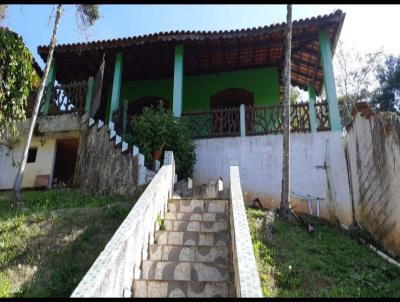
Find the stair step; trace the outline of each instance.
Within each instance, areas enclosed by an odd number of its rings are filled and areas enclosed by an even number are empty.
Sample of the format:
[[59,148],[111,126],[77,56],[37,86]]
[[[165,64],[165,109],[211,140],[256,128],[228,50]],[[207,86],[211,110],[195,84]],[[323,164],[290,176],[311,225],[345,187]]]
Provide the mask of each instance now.
[[178,199],[174,200],[168,200],[168,212],[180,212],[185,213],[189,212],[200,213],[206,212],[219,213],[225,213],[228,207],[228,200],[203,200],[199,199],[185,200],[180,200]]
[[235,297],[235,290],[233,282],[205,282],[183,281],[165,281],[143,280],[134,280],[134,296],[137,297]]
[[160,245],[175,245],[194,246],[198,245],[209,246],[228,246],[229,242],[228,231],[214,232],[210,232],[174,231],[155,231],[155,242]]
[[164,220],[165,226],[165,230],[170,231],[187,231],[206,232],[210,232],[227,231],[228,229],[228,223],[225,221],[210,222],[208,221],[205,222],[193,221],[171,220],[167,219],[168,220]]
[[198,262],[228,263],[229,259],[229,252],[227,246],[217,246],[213,247],[207,246],[184,246],[162,245],[158,245],[154,244],[150,246],[149,260],[170,261],[175,261]]
[[172,280],[177,281],[197,281],[220,282],[226,282],[232,280],[232,275],[227,264],[220,264],[200,262],[163,261],[153,260],[143,260],[142,265],[142,279],[149,280],[161,280],[168,281]]
[[189,212],[183,213],[177,212],[179,213],[173,212],[169,212],[165,213],[165,220],[169,220],[200,221],[228,221],[228,217],[226,213],[199,213]]

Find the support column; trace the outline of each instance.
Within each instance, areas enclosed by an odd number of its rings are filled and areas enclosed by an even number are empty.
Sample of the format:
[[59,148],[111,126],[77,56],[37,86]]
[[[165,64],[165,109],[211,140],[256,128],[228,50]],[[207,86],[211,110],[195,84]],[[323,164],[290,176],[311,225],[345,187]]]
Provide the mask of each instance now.
[[120,101],[120,94],[122,75],[122,68],[123,60],[121,52],[116,54],[113,82],[112,93],[109,111],[108,118],[107,122],[109,123],[112,119],[113,113],[118,110]]
[[341,131],[342,129],[339,112],[338,101],[337,99],[335,82],[333,69],[331,47],[327,30],[321,30],[319,33],[320,51],[323,70],[323,74],[324,84],[326,95],[328,103],[330,124],[332,131]]
[[88,81],[87,90],[85,101],[85,111],[90,114],[89,115],[90,117],[91,101],[92,100],[93,84],[94,79],[93,77],[89,77]]
[[174,70],[173,89],[173,115],[176,117],[181,117],[182,109],[182,104],[183,82],[183,45],[181,44],[175,46]]
[[317,122],[315,106],[316,98],[314,87],[310,84],[308,84],[308,88],[309,104],[309,116],[310,120],[311,132],[313,133],[317,132]]
[[51,99],[55,81],[56,73],[56,64],[54,56],[53,59],[51,63],[48,75],[45,84],[46,94],[43,102],[44,102],[43,106],[41,110],[42,114],[46,116],[47,116],[50,108]]
[[240,106],[240,136],[243,137],[245,136],[245,132],[246,128],[245,123],[245,106],[246,105],[242,104]]

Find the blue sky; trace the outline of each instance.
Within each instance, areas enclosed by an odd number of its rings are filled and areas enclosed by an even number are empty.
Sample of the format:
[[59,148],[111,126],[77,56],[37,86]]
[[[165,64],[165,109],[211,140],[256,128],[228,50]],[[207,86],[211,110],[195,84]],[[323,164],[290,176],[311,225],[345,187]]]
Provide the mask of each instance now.
[[[286,5],[100,5],[100,12],[101,18],[94,26],[89,29],[89,40],[96,40],[147,34],[163,31],[178,30],[225,30],[267,25],[286,21]],[[400,39],[395,39],[389,28],[396,29],[400,28],[400,6],[344,5],[293,5],[293,19],[305,18],[330,13],[339,8],[346,12],[346,18],[341,35],[341,39],[363,51],[372,51],[381,47],[392,53],[400,54]],[[53,10],[53,5],[9,5],[6,19],[2,25],[6,26],[20,34],[42,68],[44,64],[37,54],[37,45],[49,44],[53,23],[49,18]],[[75,6],[71,5],[65,5],[58,33],[58,43],[73,43],[86,41],[86,35],[79,33],[76,25]]]

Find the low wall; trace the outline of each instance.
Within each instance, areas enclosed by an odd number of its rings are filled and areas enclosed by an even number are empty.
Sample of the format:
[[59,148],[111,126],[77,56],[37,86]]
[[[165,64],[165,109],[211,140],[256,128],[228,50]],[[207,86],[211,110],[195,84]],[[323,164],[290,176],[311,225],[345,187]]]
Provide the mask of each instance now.
[[[283,135],[266,135],[264,136],[255,136],[206,139],[196,140],[196,150],[197,162],[194,167],[193,179],[196,185],[215,180],[222,176],[224,183],[229,183],[229,166],[231,161],[235,161],[239,165],[241,182],[246,202],[250,202],[257,197],[265,208],[278,207],[280,202],[282,174],[282,157]],[[341,132],[331,132],[303,133],[297,133],[291,134],[291,191],[297,194],[305,195],[309,194],[316,197],[326,198],[321,203],[320,216],[333,222],[337,221],[349,226],[352,222],[352,211],[346,162]],[[292,194],[292,206],[296,211],[308,212],[308,205]],[[327,169],[323,168],[326,162]]]
[[230,230],[232,245],[231,243],[234,271],[234,279],[236,294],[237,297],[242,297],[246,298],[253,297],[263,297],[257,265],[255,257],[247,218],[244,203],[239,174],[239,167],[234,165],[230,166],[230,199],[231,203],[230,212]]
[[400,136],[400,122],[389,122],[390,114],[379,114],[375,115],[365,108],[360,112],[356,114],[346,136],[347,146],[347,152],[353,197],[355,217],[358,223],[374,237],[376,241],[386,249],[396,255],[400,255],[400,146],[399,142]]
[[168,199],[172,197],[173,191],[173,183],[175,172],[175,164],[172,151],[166,151],[164,157],[164,164],[152,180],[138,200],[126,218],[90,268],[70,297],[132,297],[132,285],[135,279],[139,279],[141,275],[140,267],[142,259],[148,259],[148,252],[149,244],[153,244],[157,215],[164,219],[164,213],[166,212]]

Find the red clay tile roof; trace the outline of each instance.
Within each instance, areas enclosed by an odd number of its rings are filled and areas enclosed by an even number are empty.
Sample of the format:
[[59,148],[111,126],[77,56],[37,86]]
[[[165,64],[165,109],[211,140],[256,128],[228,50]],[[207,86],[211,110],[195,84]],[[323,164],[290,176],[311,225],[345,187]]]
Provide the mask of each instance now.
[[[54,53],[57,64],[57,80],[61,83],[86,79],[90,76],[95,75],[104,52],[106,62],[105,79],[112,80],[116,52],[122,52],[124,60],[123,79],[128,80],[141,80],[149,78],[171,77],[173,73],[174,48],[176,44],[184,44],[184,73],[188,76],[199,74],[223,72],[235,70],[273,66],[282,70],[284,58],[284,39],[286,23],[280,23],[267,26],[237,30],[213,31],[178,31],[162,32],[146,35],[89,42],[57,45]],[[292,46],[292,84],[306,90],[308,83],[312,83],[318,95],[323,85],[322,67],[320,62],[319,45],[319,30],[327,28],[334,53],[345,15],[340,9],[331,14],[293,21]],[[48,46],[38,46],[38,52],[44,61],[47,56]],[[283,91],[282,79],[280,87]]]

